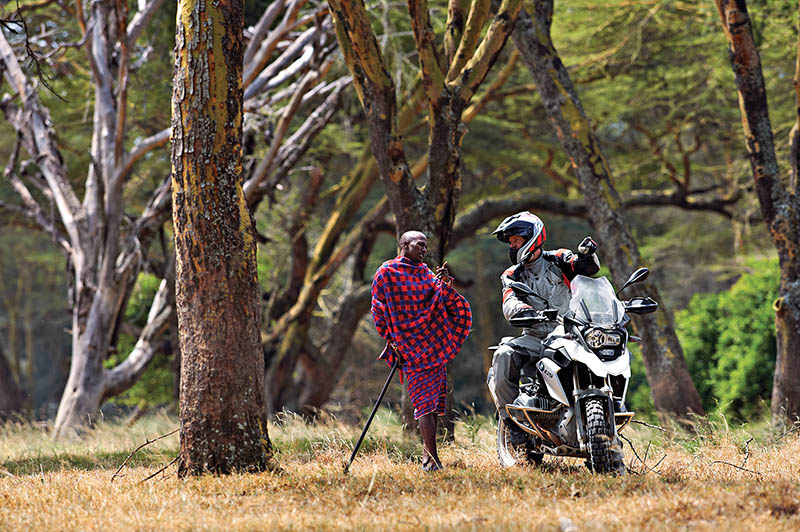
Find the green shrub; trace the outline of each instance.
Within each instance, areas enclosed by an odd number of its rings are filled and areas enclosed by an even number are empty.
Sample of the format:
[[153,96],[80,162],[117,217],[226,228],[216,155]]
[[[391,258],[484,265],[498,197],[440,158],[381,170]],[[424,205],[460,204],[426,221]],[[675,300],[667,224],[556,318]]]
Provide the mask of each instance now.
[[727,291],[716,294],[694,294],[688,308],[676,314],[677,331],[693,378],[707,410],[716,410],[737,420],[748,419],[763,412],[770,399],[776,354],[773,302],[778,295],[779,281],[779,270],[777,259],[750,261],[747,265],[751,273],[745,274]]
[[[715,294],[695,294],[686,309],[677,312],[675,318],[676,328],[692,378],[707,412],[716,412],[737,421],[755,418],[766,410],[770,399],[776,354],[773,302],[777,297],[779,285],[779,270],[777,259],[751,260],[747,265],[749,273],[743,274],[729,290]],[[632,375],[627,401],[628,409],[647,415],[653,413],[653,406],[640,355],[633,348]]]

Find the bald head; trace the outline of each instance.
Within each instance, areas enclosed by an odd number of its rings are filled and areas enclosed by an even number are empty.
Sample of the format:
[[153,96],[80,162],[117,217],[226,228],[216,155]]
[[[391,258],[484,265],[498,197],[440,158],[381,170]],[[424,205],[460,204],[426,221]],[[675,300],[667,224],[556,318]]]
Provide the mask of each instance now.
[[418,231],[407,231],[401,235],[399,241],[400,255],[416,263],[422,262],[427,251],[427,237],[422,233]]

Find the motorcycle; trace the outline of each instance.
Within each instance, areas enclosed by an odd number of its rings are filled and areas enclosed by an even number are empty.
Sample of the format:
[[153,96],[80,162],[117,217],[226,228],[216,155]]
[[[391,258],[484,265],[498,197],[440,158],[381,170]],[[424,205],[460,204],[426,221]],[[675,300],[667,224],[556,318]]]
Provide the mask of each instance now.
[[[511,326],[526,327],[545,321],[558,323],[556,327],[543,341],[529,336],[507,337],[491,349],[511,349],[531,360],[520,370],[520,393],[513,403],[504,405],[509,418],[498,415],[497,432],[497,453],[501,465],[508,467],[527,462],[541,464],[544,454],[586,458],[588,466],[593,472],[623,474],[625,468],[618,434],[635,415],[624,407],[630,375],[630,353],[626,344],[640,339],[629,334],[626,328],[631,321],[630,314],[644,314],[657,311],[658,304],[650,297],[637,297],[621,302],[616,296],[630,285],[644,280],[649,274],[647,267],[636,270],[616,293],[608,279],[577,276],[571,282],[572,295],[568,312],[560,317],[557,310],[549,308],[533,316],[518,317],[510,320]],[[520,298],[539,298],[525,283],[515,282],[510,286]],[[523,430],[528,438],[523,444],[511,442],[509,420]],[[489,389],[496,401],[493,370],[488,375]]]

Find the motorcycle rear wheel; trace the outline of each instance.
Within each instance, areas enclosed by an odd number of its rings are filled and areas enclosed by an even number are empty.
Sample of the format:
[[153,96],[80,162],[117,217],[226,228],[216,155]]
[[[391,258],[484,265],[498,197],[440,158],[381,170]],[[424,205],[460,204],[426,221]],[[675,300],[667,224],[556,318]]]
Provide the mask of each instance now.
[[496,443],[498,459],[502,467],[513,467],[517,465],[530,464],[541,465],[543,458],[543,454],[534,452],[530,448],[531,443],[516,446],[512,444],[511,439],[509,425],[513,421],[507,421],[502,417],[498,417],[496,434],[497,438]]
[[613,435],[614,433],[606,418],[603,400],[595,398],[586,401],[586,422],[589,445],[589,459],[587,464],[592,471],[600,473],[625,474],[625,469],[621,447],[619,440],[614,441]]

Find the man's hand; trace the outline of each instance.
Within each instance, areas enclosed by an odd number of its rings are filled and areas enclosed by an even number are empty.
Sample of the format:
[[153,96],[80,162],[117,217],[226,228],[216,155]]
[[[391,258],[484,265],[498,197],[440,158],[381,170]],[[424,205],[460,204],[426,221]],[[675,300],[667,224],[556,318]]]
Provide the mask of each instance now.
[[591,255],[595,253],[598,247],[598,245],[590,236],[586,236],[579,245],[577,249],[578,253],[582,255]]
[[435,275],[445,284],[451,288],[453,283],[453,279],[450,275],[447,266],[448,264],[446,260],[441,266],[437,267]]

